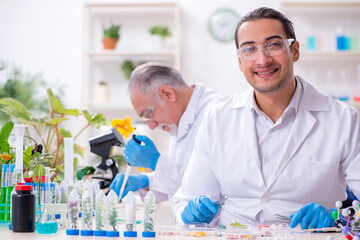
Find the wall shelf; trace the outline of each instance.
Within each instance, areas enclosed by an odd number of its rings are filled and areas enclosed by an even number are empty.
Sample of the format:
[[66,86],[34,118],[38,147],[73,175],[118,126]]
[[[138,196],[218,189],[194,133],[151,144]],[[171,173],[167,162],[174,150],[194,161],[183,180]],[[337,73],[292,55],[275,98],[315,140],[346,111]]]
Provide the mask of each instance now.
[[[125,60],[133,61],[135,66],[141,63],[152,61],[162,62],[179,70],[181,69],[181,19],[180,8],[176,2],[141,2],[141,0],[137,2],[132,1],[92,2],[85,2],[83,5],[83,67],[83,104],[91,110],[97,112],[113,110],[118,112],[132,110],[132,108],[127,91],[128,81],[122,72],[121,67]],[[119,33],[120,37],[115,50],[104,50],[102,44],[103,29],[113,23],[121,25]],[[105,82],[109,87],[109,101],[106,103],[98,103],[94,98],[94,92],[99,82]],[[150,36],[149,29],[156,25],[163,25],[169,28],[172,36],[162,42],[159,36]]]

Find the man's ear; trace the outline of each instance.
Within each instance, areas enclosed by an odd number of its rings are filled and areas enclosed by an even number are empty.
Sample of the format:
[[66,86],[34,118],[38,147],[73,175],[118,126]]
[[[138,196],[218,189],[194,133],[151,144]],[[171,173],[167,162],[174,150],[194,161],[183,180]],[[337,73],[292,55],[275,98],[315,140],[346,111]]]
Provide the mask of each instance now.
[[297,40],[296,42],[294,42],[292,47],[293,51],[293,62],[297,62],[298,61],[300,56],[299,43]]
[[167,85],[164,85],[160,87],[159,93],[160,99],[164,102],[175,102],[176,100],[176,94],[174,90],[171,86]]
[[238,58],[238,62],[240,70],[243,72],[241,59],[238,57],[236,58]]

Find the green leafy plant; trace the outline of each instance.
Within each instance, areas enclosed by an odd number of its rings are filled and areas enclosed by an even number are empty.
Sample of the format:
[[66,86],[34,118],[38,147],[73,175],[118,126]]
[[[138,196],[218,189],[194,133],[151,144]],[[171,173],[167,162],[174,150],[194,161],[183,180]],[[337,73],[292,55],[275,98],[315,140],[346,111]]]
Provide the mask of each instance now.
[[149,31],[151,35],[157,35],[163,39],[165,39],[167,37],[171,37],[172,35],[168,27],[166,26],[160,25],[156,25],[152,27]]
[[[47,101],[46,95],[41,94],[41,90],[46,88],[48,84],[43,79],[41,73],[33,74],[25,72],[19,67],[18,67],[13,64],[7,63],[0,61],[0,78],[5,80],[0,82],[0,98],[10,97],[15,99],[22,103],[29,111],[35,112],[39,115],[45,115],[49,111]],[[10,120],[10,116],[0,111],[0,122],[4,123]],[[62,94],[61,87],[57,91]]]
[[[45,153],[51,155],[43,157],[38,156],[38,160],[41,159],[42,163],[45,163],[53,169],[54,169],[59,181],[63,176],[64,166],[63,168],[64,160],[64,146],[63,142],[65,137],[73,137],[74,141],[75,142],[82,132],[89,127],[93,127],[98,128],[103,125],[107,124],[106,120],[102,114],[91,115],[87,110],[69,109],[65,108],[58,97],[55,97],[51,89],[47,89],[49,109],[48,115],[41,118],[37,118],[20,102],[12,98],[0,98],[0,111],[2,111],[16,119],[22,123],[31,126],[35,131],[36,136],[32,137],[35,139],[37,138],[42,145]],[[79,117],[82,116],[86,119],[87,123],[73,136],[71,132],[61,127],[63,123],[73,118]],[[84,149],[75,143],[74,146],[74,153],[83,156],[84,152]],[[30,137],[28,126],[27,133]],[[76,163],[77,159],[74,160]]]
[[121,25],[111,25],[110,28],[104,28],[103,33],[103,37],[106,38],[119,39],[120,35],[119,37],[119,32]]

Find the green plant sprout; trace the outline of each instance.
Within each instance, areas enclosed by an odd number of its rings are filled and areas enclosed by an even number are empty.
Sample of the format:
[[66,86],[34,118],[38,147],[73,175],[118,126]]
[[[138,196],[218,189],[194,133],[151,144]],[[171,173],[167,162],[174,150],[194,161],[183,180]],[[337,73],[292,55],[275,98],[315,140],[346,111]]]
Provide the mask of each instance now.
[[121,25],[111,25],[110,28],[104,28],[103,33],[103,37],[106,38],[119,39],[120,35],[119,36],[119,32]]
[[111,190],[107,197],[108,201],[108,221],[109,225],[108,230],[117,231],[118,217],[117,213],[118,209],[117,208],[118,202],[118,198],[116,194],[113,190]]
[[168,27],[166,26],[160,25],[156,25],[152,27],[149,31],[151,35],[157,35],[163,39],[165,39],[167,37],[171,37],[172,35]]
[[149,232],[154,231],[154,225],[153,216],[155,208],[155,199],[153,194],[150,190],[146,195],[144,199],[144,232]]
[[101,192],[98,192],[95,198],[96,198],[95,216],[96,220],[96,230],[99,231],[103,231],[105,230],[104,221],[105,213],[106,215],[105,208],[105,202],[106,198],[104,192],[100,191]]
[[82,206],[83,230],[92,230],[92,212],[93,214],[92,207],[90,191],[88,190],[86,190],[83,195],[82,202]]

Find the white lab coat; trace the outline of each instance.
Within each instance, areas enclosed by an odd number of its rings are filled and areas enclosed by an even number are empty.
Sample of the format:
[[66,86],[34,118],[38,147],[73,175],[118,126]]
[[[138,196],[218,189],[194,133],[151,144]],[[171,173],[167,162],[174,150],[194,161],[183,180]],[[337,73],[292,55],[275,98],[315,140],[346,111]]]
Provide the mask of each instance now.
[[[195,140],[200,124],[207,109],[211,106],[225,100],[224,96],[215,92],[209,88],[205,87],[200,84],[196,84],[194,90],[187,107],[179,122],[177,135],[170,138],[169,153],[169,158],[163,155],[161,155],[157,163],[156,169],[154,173],[147,174],[149,181],[149,188],[154,194],[157,201],[169,200],[172,206],[172,197],[181,185],[182,179],[193,149]],[[144,195],[145,194],[144,189],[139,194]]]
[[299,104],[297,115],[286,142],[280,139],[272,144],[283,144],[283,151],[271,178],[265,183],[262,176],[256,136],[254,117],[249,105],[253,95],[253,89],[237,95],[211,109],[205,117],[198,134],[193,153],[183,179],[182,185],[174,197],[174,201],[178,209],[176,213],[177,222],[181,222],[181,213],[188,200],[200,195],[206,195],[212,200],[220,200],[225,196],[229,196],[221,210],[218,220],[214,220],[212,224],[229,224],[236,221],[243,224],[253,225],[260,224],[270,224],[277,221],[272,216],[276,213],[288,216],[310,202],[316,202],[328,208],[335,207],[335,201],[346,199],[345,186],[346,182],[358,197],[360,197],[360,140],[359,115],[356,109],[319,93],[308,83],[297,76],[298,81],[303,87],[303,94]]

